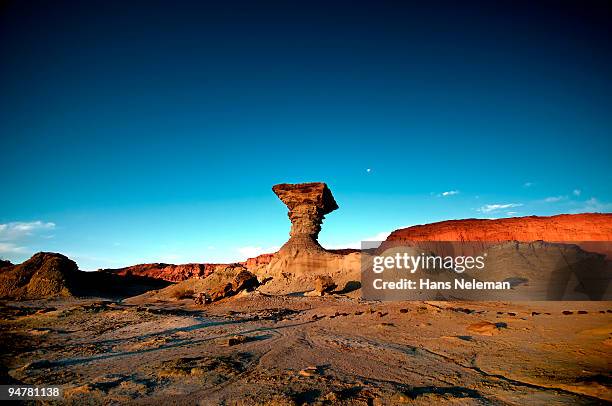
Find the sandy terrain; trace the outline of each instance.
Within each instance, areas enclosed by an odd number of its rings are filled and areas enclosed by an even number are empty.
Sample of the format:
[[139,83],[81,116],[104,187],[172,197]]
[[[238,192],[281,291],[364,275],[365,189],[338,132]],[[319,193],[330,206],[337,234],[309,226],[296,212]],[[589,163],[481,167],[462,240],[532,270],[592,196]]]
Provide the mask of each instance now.
[[[612,302],[545,302],[535,303],[365,302],[355,296],[338,295],[319,297],[306,297],[294,295],[270,296],[257,292],[235,296],[207,306],[195,306],[191,300],[153,301],[141,297],[124,303],[70,299],[4,303],[1,320],[3,380],[32,384],[62,384],[68,404],[134,403],[181,404],[426,404],[600,404],[611,402],[610,363],[612,359]],[[246,336],[247,341],[227,345],[234,335]]]

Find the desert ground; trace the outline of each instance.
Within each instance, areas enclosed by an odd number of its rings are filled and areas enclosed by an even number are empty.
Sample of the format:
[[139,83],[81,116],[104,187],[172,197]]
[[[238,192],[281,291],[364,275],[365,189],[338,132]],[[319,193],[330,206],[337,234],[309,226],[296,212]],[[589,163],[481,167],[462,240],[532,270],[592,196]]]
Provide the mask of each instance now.
[[354,293],[309,297],[300,294],[270,295],[256,291],[242,293],[205,306],[197,305],[190,299],[154,299],[145,295],[125,300],[69,299],[5,302],[1,310],[2,380],[15,383],[63,386],[66,404],[306,404],[361,404],[365,405],[408,404],[605,404],[612,401],[610,385],[610,361],[612,357],[612,302],[543,302],[521,303],[476,302],[367,302]]

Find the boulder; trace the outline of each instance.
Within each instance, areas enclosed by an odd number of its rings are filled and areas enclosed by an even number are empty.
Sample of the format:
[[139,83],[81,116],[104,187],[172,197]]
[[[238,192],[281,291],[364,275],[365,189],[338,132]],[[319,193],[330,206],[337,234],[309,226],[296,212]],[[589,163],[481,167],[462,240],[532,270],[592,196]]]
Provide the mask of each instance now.
[[233,279],[231,286],[232,290],[236,293],[240,291],[245,290],[249,291],[255,289],[259,284],[257,277],[252,273],[246,270],[243,270],[236,275]]
[[324,294],[332,292],[337,286],[331,277],[327,275],[318,275],[315,279],[315,291],[320,295],[324,295]]
[[194,299],[195,304],[202,305],[208,304],[212,302],[212,300],[210,296],[204,292],[197,293]]
[[215,275],[215,278],[210,278],[207,291],[196,294],[195,304],[206,304],[220,300],[237,294],[242,291],[251,291],[258,287],[259,283],[257,277],[252,273],[239,266],[225,271],[221,271]]

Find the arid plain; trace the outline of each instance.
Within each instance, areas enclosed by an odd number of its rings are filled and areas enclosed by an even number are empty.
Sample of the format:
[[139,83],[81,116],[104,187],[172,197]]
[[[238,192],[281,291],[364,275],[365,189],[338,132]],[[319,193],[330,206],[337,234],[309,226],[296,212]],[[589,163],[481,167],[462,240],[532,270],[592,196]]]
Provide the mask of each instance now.
[[[0,272],[2,295],[0,345],[3,383],[61,385],[66,404],[339,404],[388,405],[399,404],[605,404],[612,401],[610,362],[612,355],[612,301],[487,302],[483,301],[401,301],[385,302],[362,299],[359,250],[326,250],[316,242],[324,216],[338,207],[325,183],[274,186],[274,191],[288,207],[292,227],[289,241],[277,252],[237,264],[140,265],[124,269],[82,273],[72,261],[60,254],[42,253],[20,265],[5,264]],[[391,233],[390,241],[515,241],[529,244],[534,241],[612,241],[612,214],[582,214],[493,220],[459,220],[408,228]]]

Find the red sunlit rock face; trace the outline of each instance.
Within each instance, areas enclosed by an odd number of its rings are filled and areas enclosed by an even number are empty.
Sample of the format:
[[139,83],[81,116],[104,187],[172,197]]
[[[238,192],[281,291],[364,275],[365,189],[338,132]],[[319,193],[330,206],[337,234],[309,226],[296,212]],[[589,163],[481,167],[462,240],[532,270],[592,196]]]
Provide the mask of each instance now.
[[[152,263],[148,264],[140,264],[118,269],[105,269],[100,272],[111,273],[120,276],[138,276],[145,277],[173,282],[179,282],[191,278],[204,278],[217,271],[236,266],[237,264],[220,264],[198,263],[180,264],[180,265],[160,263]],[[268,264],[271,260],[274,254],[270,253],[268,254],[262,254],[256,257],[247,259],[247,260],[238,264],[243,266],[249,268]]]
[[485,241],[489,242],[516,241],[527,242],[541,240],[552,242],[575,241],[612,241],[612,213],[586,213],[584,214],[565,214],[547,217],[530,216],[489,220],[481,219],[452,220],[435,223],[414,226],[394,231],[387,239],[387,241]]
[[172,282],[176,282],[191,278],[197,277],[202,278],[207,276],[214,272],[219,267],[225,267],[228,265],[212,264],[199,264],[195,263],[178,265],[159,263],[153,263],[149,264],[142,264],[116,269],[105,269],[101,271],[111,273],[121,276],[139,276],[165,280]]
[[246,261],[241,263],[242,264],[247,268],[249,269],[255,267],[268,264],[271,261],[275,254],[273,253],[267,253],[265,254],[260,254],[259,256],[252,258],[247,259]]

